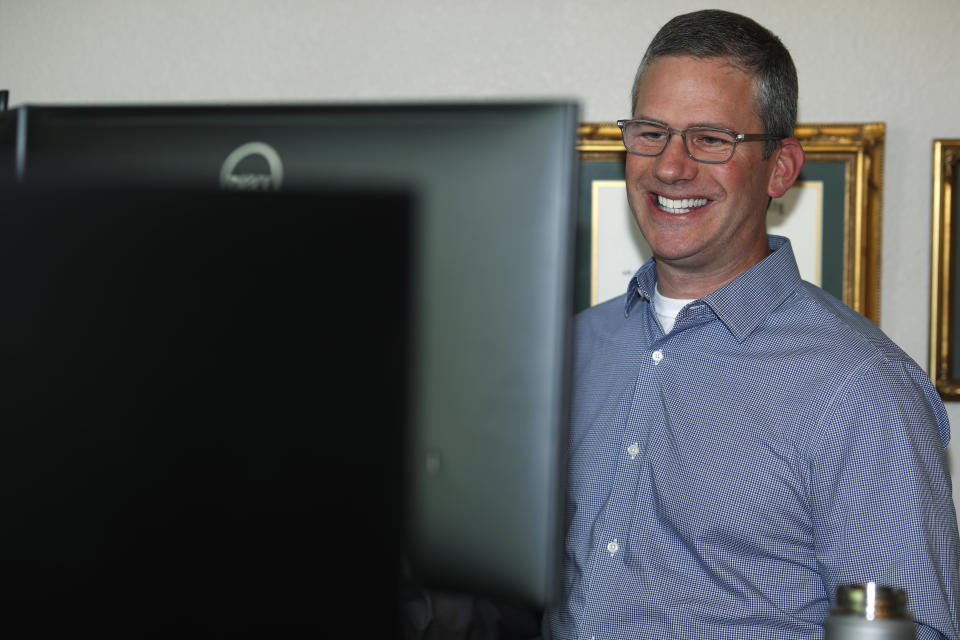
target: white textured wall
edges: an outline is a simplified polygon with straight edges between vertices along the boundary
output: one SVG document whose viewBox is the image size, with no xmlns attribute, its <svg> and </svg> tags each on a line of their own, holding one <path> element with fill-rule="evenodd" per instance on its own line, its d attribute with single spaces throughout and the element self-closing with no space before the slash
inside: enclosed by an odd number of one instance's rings
<svg viewBox="0 0 960 640">
<path fill-rule="evenodd" d="M 800 3 L 775 3 L 764 0 L 723 0 L 709 4 L 684 0 L 471 0 L 0 0 L 0 87 L 11 90 L 11 102 L 233 101 L 539 97 L 574 97 L 582 103 L 584 120 L 612 120 L 629 114 L 629 84 L 644 47 L 658 27 L 676 13 L 713 6 L 746 13 L 778 33 L 793 53 L 801 79 L 801 122 L 880 121 L 887 123 L 883 217 L 882 328 L 924 367 L 928 363 L 930 223 L 932 200 L 931 150 L 933 138 L 960 137 L 960 85 L 954 44 L 960 31 L 960 3 L 953 0 L 810 0 Z M 960 451 L 960 404 L 950 404 L 950 410 Z M 960 453 L 954 457 L 955 478 L 960 479 Z"/>
</svg>

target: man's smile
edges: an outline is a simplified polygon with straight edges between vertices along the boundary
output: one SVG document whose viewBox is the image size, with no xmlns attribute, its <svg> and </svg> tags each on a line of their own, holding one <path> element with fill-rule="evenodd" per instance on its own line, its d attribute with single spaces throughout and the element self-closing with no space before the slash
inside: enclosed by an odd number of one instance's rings
<svg viewBox="0 0 960 640">
<path fill-rule="evenodd" d="M 694 209 L 704 206 L 710 201 L 705 198 L 695 198 L 671 199 L 657 194 L 656 199 L 657 207 L 663 211 L 671 214 L 678 215 L 688 213 Z"/>
</svg>

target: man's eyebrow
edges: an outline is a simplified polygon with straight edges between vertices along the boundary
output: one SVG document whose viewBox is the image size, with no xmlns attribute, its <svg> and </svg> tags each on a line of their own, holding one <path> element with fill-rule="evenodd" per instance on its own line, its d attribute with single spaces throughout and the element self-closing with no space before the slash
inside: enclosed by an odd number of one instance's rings
<svg viewBox="0 0 960 640">
<path fill-rule="evenodd" d="M 685 129 L 692 127 L 703 127 L 728 131 L 735 131 L 735 129 L 725 124 L 717 122 L 702 121 L 689 124 Z M 655 118 L 642 115 L 637 115 L 632 119 L 648 121 L 668 127 L 675 128 L 661 120 Z"/>
<path fill-rule="evenodd" d="M 639 115 L 634 115 L 632 119 L 637 120 L 642 120 L 647 121 L 666 126 L 670 126 L 664 122 L 656 118 L 649 117 L 641 114 Z"/>
</svg>

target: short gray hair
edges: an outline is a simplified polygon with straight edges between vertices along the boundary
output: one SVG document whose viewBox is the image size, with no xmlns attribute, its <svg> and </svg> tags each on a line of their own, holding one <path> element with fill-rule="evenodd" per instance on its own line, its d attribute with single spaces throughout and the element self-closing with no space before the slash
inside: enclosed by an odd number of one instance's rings
<svg viewBox="0 0 960 640">
<path fill-rule="evenodd" d="M 651 63 L 658 58 L 668 56 L 691 56 L 701 58 L 722 58 L 754 77 L 755 92 L 754 110 L 763 123 L 764 133 L 787 138 L 793 136 L 797 118 L 798 88 L 797 72 L 790 53 L 776 35 L 750 18 L 735 13 L 719 10 L 703 10 L 674 17 L 660 29 L 651 42 L 636 72 L 631 95 L 631 114 L 636 107 L 639 84 Z M 764 155 L 768 158 L 780 143 L 776 140 L 765 143 Z"/>
</svg>

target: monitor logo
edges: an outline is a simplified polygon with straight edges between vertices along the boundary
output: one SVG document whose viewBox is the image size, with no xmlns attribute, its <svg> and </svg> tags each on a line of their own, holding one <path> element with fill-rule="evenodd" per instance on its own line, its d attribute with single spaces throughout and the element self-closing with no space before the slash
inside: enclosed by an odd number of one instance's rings
<svg viewBox="0 0 960 640">
<path fill-rule="evenodd" d="M 223 190 L 261 191 L 279 191 L 283 181 L 283 165 L 280 157 L 274 148 L 263 142 L 247 142 L 231 152 L 222 165 L 220 176 L 220 185 Z M 262 159 L 259 163 L 255 161 L 243 162 L 254 156 L 258 156 Z M 266 161 L 266 173 L 262 169 L 262 160 Z M 257 165 L 258 171 L 254 172 L 251 165 Z"/>
</svg>

